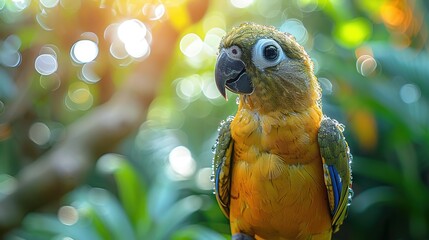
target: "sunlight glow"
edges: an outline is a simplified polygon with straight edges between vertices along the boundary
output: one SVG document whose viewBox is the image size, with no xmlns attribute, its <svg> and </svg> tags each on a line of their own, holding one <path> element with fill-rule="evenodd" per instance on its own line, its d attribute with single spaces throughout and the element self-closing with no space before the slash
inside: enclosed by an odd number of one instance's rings
<svg viewBox="0 0 429 240">
<path fill-rule="evenodd" d="M 125 44 L 125 49 L 129 55 L 135 58 L 141 58 L 146 57 L 149 55 L 150 51 L 150 47 L 148 43 L 144 38 L 143 40 L 142 40 L 138 42 L 129 42 Z"/>
<path fill-rule="evenodd" d="M 74 61 L 81 64 L 83 63 L 87 63 L 92 61 L 97 57 L 99 49 L 96 43 L 90 40 L 80 40 L 74 44 L 71 49 L 71 53 L 70 53 L 73 60 Z"/>
<path fill-rule="evenodd" d="M 145 38 L 147 29 L 146 28 L 144 24 L 140 21 L 136 19 L 132 19 L 123 22 L 119 25 L 117 33 L 120 40 L 125 44 L 132 42 L 139 42 L 143 40 Z"/>
<path fill-rule="evenodd" d="M 150 36 L 148 30 L 142 22 L 136 19 L 132 19 L 122 22 L 118 27 L 117 32 L 119 40 L 124 44 L 125 51 L 133 58 L 144 58 L 150 55 L 150 48 L 148 40 L 145 38 L 151 38 L 151 34 Z M 125 58 L 118 47 L 118 45 L 113 42 L 110 50 L 113 56 L 119 59 Z M 117 46 L 117 48 L 112 48 L 113 44 Z"/>
<path fill-rule="evenodd" d="M 191 153 L 189 149 L 183 146 L 178 146 L 171 150 L 169 154 L 169 162 L 171 167 L 174 172 L 175 173 L 182 177 L 188 178 L 189 177 L 193 175 L 196 169 L 196 163 L 194 159 L 192 157 Z"/>
<path fill-rule="evenodd" d="M 254 0 L 230 0 L 232 5 L 237 8 L 244 8 L 248 7 L 252 4 Z"/>
</svg>

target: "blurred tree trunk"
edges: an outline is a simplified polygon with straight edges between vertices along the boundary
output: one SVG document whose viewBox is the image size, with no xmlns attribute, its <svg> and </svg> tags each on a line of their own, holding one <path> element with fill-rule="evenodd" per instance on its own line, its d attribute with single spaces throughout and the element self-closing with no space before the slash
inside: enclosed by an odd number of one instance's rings
<svg viewBox="0 0 429 240">
<path fill-rule="evenodd" d="M 122 87 L 105 103 L 95 108 L 66 128 L 64 138 L 49 151 L 19 173 L 17 177 L 18 183 L 16 188 L 8 195 L 0 200 L 0 238 L 13 228 L 19 226 L 26 214 L 60 198 L 80 184 L 94 165 L 96 160 L 103 154 L 108 152 L 123 139 L 138 128 L 146 118 L 147 111 L 152 101 L 156 96 L 164 73 L 169 64 L 180 32 L 168 21 L 152 28 L 153 40 L 151 55 L 137 66 L 132 74 L 124 82 Z M 187 3 L 192 23 L 194 23 L 203 17 L 207 9 L 209 1 L 192 0 Z"/>
</svg>

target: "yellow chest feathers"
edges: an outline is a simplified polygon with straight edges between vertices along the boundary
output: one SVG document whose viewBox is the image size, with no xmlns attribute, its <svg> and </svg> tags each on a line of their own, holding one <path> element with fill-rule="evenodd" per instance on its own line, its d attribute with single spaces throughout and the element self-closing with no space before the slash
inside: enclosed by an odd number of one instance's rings
<svg viewBox="0 0 429 240">
<path fill-rule="evenodd" d="M 261 115 L 254 111 L 245 108 L 239 109 L 231 125 L 232 137 L 235 143 L 234 149 L 236 160 L 241 161 L 252 162 L 259 158 L 262 154 L 273 154 L 279 157 L 285 162 L 289 164 L 307 163 L 320 155 L 317 142 L 317 135 L 322 117 L 320 108 L 316 104 L 305 111 L 298 113 L 290 113 L 274 112 L 267 114 Z"/>
</svg>

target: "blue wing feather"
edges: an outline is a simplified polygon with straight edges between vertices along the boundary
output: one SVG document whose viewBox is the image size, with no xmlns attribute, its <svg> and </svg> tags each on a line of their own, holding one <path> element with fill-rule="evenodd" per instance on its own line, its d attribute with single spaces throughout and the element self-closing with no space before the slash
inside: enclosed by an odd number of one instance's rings
<svg viewBox="0 0 429 240">
<path fill-rule="evenodd" d="M 335 213 L 336 212 L 338 207 L 342 189 L 342 183 L 340 179 L 340 177 L 337 170 L 336 169 L 333 165 L 329 165 L 328 168 L 331 180 L 333 186 L 334 202 L 334 208 L 333 213 Z"/>
<path fill-rule="evenodd" d="M 318 141 L 320 149 L 320 153 L 322 158 L 325 184 L 327 189 L 329 204 L 332 216 L 332 220 L 333 232 L 337 232 L 347 215 L 347 209 L 350 204 L 352 192 L 351 188 L 352 184 L 351 168 L 350 166 L 352 157 L 350 153 L 348 145 L 343 134 L 344 126 L 338 123 L 336 120 L 325 117 L 324 118 L 321 123 L 318 135 Z"/>
<path fill-rule="evenodd" d="M 219 194 L 219 178 L 221 170 L 221 167 L 220 167 L 222 163 L 220 163 L 218 167 L 217 165 L 217 168 L 215 176 L 215 194 Z"/>
</svg>

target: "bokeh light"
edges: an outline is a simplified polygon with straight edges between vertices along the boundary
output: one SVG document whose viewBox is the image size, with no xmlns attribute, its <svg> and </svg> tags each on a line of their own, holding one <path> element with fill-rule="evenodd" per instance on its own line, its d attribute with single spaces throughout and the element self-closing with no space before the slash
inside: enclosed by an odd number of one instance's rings
<svg viewBox="0 0 429 240">
<path fill-rule="evenodd" d="M 193 33 L 188 33 L 190 34 L 187 34 L 181 39 L 180 44 L 180 49 L 182 53 L 186 56 L 191 58 L 196 56 L 202 51 L 203 47 L 203 42 L 199 36 L 197 34 Z"/>
<path fill-rule="evenodd" d="M 278 16 L 282 13 L 283 8 L 282 5 L 282 1 L 278 0 L 272 0 L 268 1 L 257 1 L 256 4 L 256 9 L 259 14 L 263 17 L 268 18 L 274 18 Z"/>
<path fill-rule="evenodd" d="M 144 23 L 139 20 L 135 19 L 131 19 L 123 22 L 118 26 L 117 31 L 117 35 L 120 41 L 124 44 L 124 48 L 127 54 L 134 58 L 141 59 L 148 57 L 150 53 L 150 46 L 151 36 L 149 32 Z M 120 44 L 116 43 L 114 41 L 111 46 L 110 50 L 113 56 L 119 59 L 125 58 Z"/>
<path fill-rule="evenodd" d="M 72 46 L 70 54 L 74 62 L 79 63 L 87 63 L 92 61 L 97 57 L 98 53 L 98 45 L 94 42 L 90 40 L 79 40 Z"/>
<path fill-rule="evenodd" d="M 254 1 L 255 0 L 230 0 L 232 5 L 237 8 L 245 8 L 250 6 Z"/>
<path fill-rule="evenodd" d="M 122 160 L 123 162 L 123 158 L 119 155 L 115 154 L 104 154 L 104 155 L 100 157 L 100 158 L 97 162 L 96 169 L 101 173 L 106 174 L 110 174 L 114 173 L 120 166 Z"/>
<path fill-rule="evenodd" d="M 5 108 L 5 104 L 0 100 L 0 115 L 4 112 Z"/>
<path fill-rule="evenodd" d="M 215 28 L 219 28 L 224 30 L 226 27 L 225 17 L 223 13 L 222 12 L 215 11 L 208 13 L 206 16 L 203 20 L 203 28 L 205 32 L 208 32 L 210 29 Z"/>
<path fill-rule="evenodd" d="M 110 46 L 110 52 L 113 57 L 117 59 L 124 59 L 128 57 L 129 56 L 127 52 L 123 43 L 119 41 L 114 41 Z"/>
<path fill-rule="evenodd" d="M 41 12 L 36 15 L 36 20 L 40 27 L 46 31 L 50 31 L 53 30 L 53 23 L 48 21 L 48 16 L 45 10 L 42 10 Z"/>
<path fill-rule="evenodd" d="M 42 146 L 48 143 L 51 137 L 51 131 L 47 125 L 41 122 L 35 122 L 30 127 L 28 135 L 29 139 L 38 145 Z"/>
<path fill-rule="evenodd" d="M 156 4 L 152 4 L 148 3 L 144 5 L 142 9 L 143 14 L 150 20 L 152 20 L 152 21 L 161 19 L 165 14 L 166 10 L 164 5 L 160 3 Z"/>
<path fill-rule="evenodd" d="M 17 181 L 14 177 L 7 174 L 0 174 L 0 197 L 3 195 L 9 194 L 10 193 L 16 188 L 18 183 Z"/>
<path fill-rule="evenodd" d="M 59 3 L 61 1 L 57 0 L 40 0 L 40 2 L 44 7 L 48 8 L 52 8 L 56 7 Z"/>
<path fill-rule="evenodd" d="M 57 90 L 60 87 L 61 83 L 60 79 L 58 74 L 54 73 L 53 74 L 47 75 L 41 75 L 39 81 L 41 87 L 46 90 L 53 91 Z"/>
<path fill-rule="evenodd" d="M 3 66 L 10 67 L 16 67 L 20 64 L 22 59 L 21 54 L 18 49 L 21 47 L 21 41 L 19 37 L 15 35 L 9 35 L 2 43 L 0 40 L 0 62 Z"/>
<path fill-rule="evenodd" d="M 125 49 L 127 53 L 131 56 L 135 58 L 143 58 L 148 56 L 150 52 L 150 47 L 148 42 L 144 39 L 142 41 L 138 42 L 129 42 L 125 44 Z"/>
<path fill-rule="evenodd" d="M 364 76 L 368 76 L 372 74 L 376 69 L 377 67 L 377 63 L 375 59 L 370 55 L 362 55 L 357 59 L 356 64 L 357 71 L 362 75 Z"/>
<path fill-rule="evenodd" d="M 221 40 L 222 40 L 222 37 L 226 35 L 226 33 L 223 29 L 215 27 L 216 28 L 213 28 L 208 31 L 207 32 L 204 39 L 204 43 L 206 47 L 207 48 L 205 48 L 208 54 L 213 56 L 217 54 L 219 45 Z"/>
<path fill-rule="evenodd" d="M 89 192 L 88 193 L 88 198 L 91 203 L 99 206 L 106 205 L 108 198 L 109 192 L 104 189 L 100 188 L 91 188 Z"/>
<path fill-rule="evenodd" d="M 168 159 L 172 170 L 175 173 L 180 177 L 182 177 L 187 178 L 193 175 L 196 169 L 196 163 L 191 154 L 190 150 L 187 148 L 183 146 L 180 146 L 176 147 L 170 151 Z"/>
<path fill-rule="evenodd" d="M 24 10 L 28 7 L 30 6 L 31 0 L 11 0 L 11 4 L 7 4 L 8 10 L 12 12 L 20 12 Z"/>
<path fill-rule="evenodd" d="M 314 41 L 313 39 L 314 44 L 314 48 L 319 51 L 323 52 L 327 52 L 331 51 L 334 47 L 334 45 L 330 37 L 326 36 L 322 34 L 319 33 L 314 36 Z"/>
<path fill-rule="evenodd" d="M 70 226 L 75 224 L 79 219 L 79 214 L 77 210 L 77 209 L 72 206 L 63 206 L 59 209 L 58 213 L 58 217 L 59 221 L 65 225 L 66 225 Z"/>
<path fill-rule="evenodd" d="M 199 188 L 203 190 L 209 190 L 213 189 L 213 183 L 210 178 L 212 174 L 212 168 L 201 168 L 197 173 L 196 179 L 196 183 Z"/>
<path fill-rule="evenodd" d="M 197 99 L 200 95 L 202 90 L 201 80 L 200 75 L 195 74 L 184 78 L 180 78 L 176 80 L 175 79 L 176 87 L 176 92 L 179 97 L 184 100 L 189 101 L 193 101 Z"/>
<path fill-rule="evenodd" d="M 293 19 L 293 18 L 285 21 L 280 28 L 280 31 L 286 32 L 292 34 L 295 38 L 297 42 L 301 44 L 305 44 L 307 42 L 308 38 L 308 34 L 307 29 L 306 29 L 301 21 L 297 19 Z"/>
<path fill-rule="evenodd" d="M 51 54 L 42 54 L 38 56 L 35 61 L 35 67 L 36 71 L 42 75 L 49 75 L 57 71 L 58 67 L 57 57 Z"/>
<path fill-rule="evenodd" d="M 125 44 L 129 43 L 130 42 L 139 42 L 145 38 L 147 29 L 145 25 L 140 21 L 136 19 L 130 19 L 132 20 L 127 20 L 121 23 L 118 27 L 117 33 L 120 40 Z"/>
<path fill-rule="evenodd" d="M 337 41 L 341 44 L 346 47 L 355 47 L 361 44 L 371 36 L 372 32 L 372 23 L 367 20 L 368 19 L 362 18 L 356 18 L 351 20 L 337 25 L 334 30 L 334 34 Z"/>
<path fill-rule="evenodd" d="M 81 70 L 81 74 L 82 80 L 86 82 L 91 84 L 99 82 L 101 79 L 101 77 L 97 71 L 99 71 L 98 66 L 96 62 L 91 62 L 84 64 Z"/>
<path fill-rule="evenodd" d="M 212 73 L 210 74 L 206 74 L 202 76 L 202 91 L 205 97 L 210 100 L 220 99 L 222 100 L 221 102 L 222 104 L 226 103 L 222 97 L 221 99 L 221 95 L 218 90 L 215 83 L 213 74 Z M 211 102 L 217 105 L 215 100 L 215 102 Z"/>
<path fill-rule="evenodd" d="M 420 99 L 421 95 L 421 93 L 420 89 L 417 85 L 413 84 L 404 84 L 400 89 L 399 94 L 402 101 L 408 104 L 410 104 L 416 102 Z"/>
<path fill-rule="evenodd" d="M 317 0 L 296 0 L 296 2 L 299 8 L 302 12 L 306 12 L 307 13 L 315 11 L 318 7 L 319 1 Z"/>
<path fill-rule="evenodd" d="M 398 5 L 397 7 L 393 0 L 392 3 L 387 3 L 382 5 L 380 13 L 383 20 L 388 26 L 393 27 L 398 27 L 402 25 L 406 20 L 407 16 L 405 12 Z"/>
<path fill-rule="evenodd" d="M 76 11 L 81 8 L 82 2 L 84 0 L 60 0 L 60 4 L 62 7 L 70 12 L 72 12 Z"/>
<path fill-rule="evenodd" d="M 68 93 L 65 99 L 65 103 L 67 107 L 71 110 L 76 110 L 85 111 L 91 108 L 92 105 L 94 100 L 89 88 L 85 83 L 81 82 L 75 82 L 69 86 Z"/>
<path fill-rule="evenodd" d="M 322 78 L 318 78 L 318 80 L 322 89 L 322 94 L 327 95 L 328 95 L 332 94 L 333 90 L 333 86 L 331 81 L 329 79 L 321 77 Z"/>
</svg>

